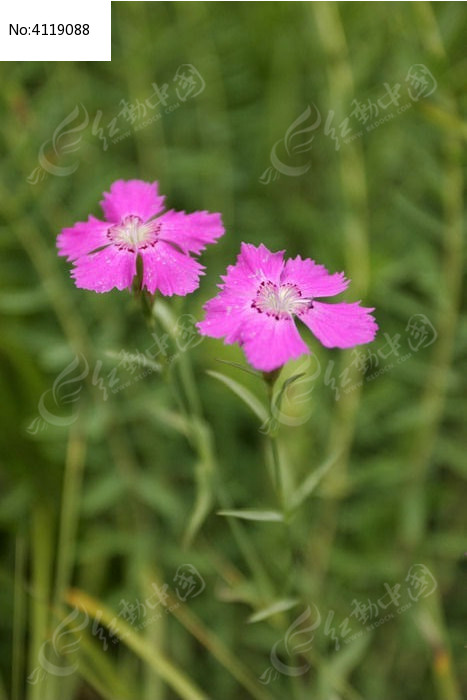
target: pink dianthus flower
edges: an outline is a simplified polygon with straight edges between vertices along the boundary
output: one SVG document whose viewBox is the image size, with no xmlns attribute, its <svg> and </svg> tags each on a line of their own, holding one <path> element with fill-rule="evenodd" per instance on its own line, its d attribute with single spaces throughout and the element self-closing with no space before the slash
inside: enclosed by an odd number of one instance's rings
<svg viewBox="0 0 467 700">
<path fill-rule="evenodd" d="M 311 352 L 302 339 L 295 325 L 295 318 L 303 322 L 321 342 L 326 347 L 347 348 L 372 341 L 378 328 L 370 308 L 361 307 L 359 303 L 323 303 L 317 298 L 334 296 L 344 291 L 349 283 L 342 273 L 330 274 L 324 266 L 316 264 L 313 260 L 299 257 L 284 261 L 284 251 L 272 253 L 263 245 L 257 247 L 243 242 L 236 264 L 227 268 L 227 274 L 223 276 L 220 293 L 205 304 L 206 318 L 197 325 L 201 334 L 217 338 L 224 338 L 226 344 L 239 343 L 243 349 L 249 363 L 258 370 L 269 372 L 279 368 L 289 360 Z"/>
<path fill-rule="evenodd" d="M 157 182 L 149 183 L 138 180 L 118 180 L 112 184 L 101 203 L 105 221 L 89 216 L 88 221 L 76 223 L 73 227 L 63 229 L 57 239 L 59 253 L 75 264 L 71 273 L 77 287 L 98 292 L 107 292 L 115 287 L 120 290 L 131 287 L 137 268 L 136 264 L 138 255 L 142 261 L 142 287 L 152 294 L 157 290 L 163 295 L 170 296 L 174 294 L 183 296 L 195 290 L 199 285 L 199 278 L 205 268 L 189 254 L 198 254 L 210 243 L 214 243 L 224 232 L 220 214 L 201 211 L 189 214 L 172 210 L 163 213 L 164 196 L 159 195 Z"/>
</svg>

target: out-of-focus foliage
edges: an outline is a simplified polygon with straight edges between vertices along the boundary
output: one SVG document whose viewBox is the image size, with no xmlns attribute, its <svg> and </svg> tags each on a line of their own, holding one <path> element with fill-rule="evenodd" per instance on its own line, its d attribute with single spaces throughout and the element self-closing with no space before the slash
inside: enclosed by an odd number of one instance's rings
<svg viewBox="0 0 467 700">
<path fill-rule="evenodd" d="M 0 270 L 2 425 L 0 521 L 2 539 L 0 617 L 2 629 L 0 698 L 38 700 L 108 698 L 282 698 L 410 700 L 459 699 L 467 678 L 461 665 L 465 652 L 465 555 L 465 416 L 467 327 L 461 312 L 466 121 L 466 10 L 462 3 L 117 3 L 112 6 L 112 63 L 2 63 Z M 381 330 L 374 344 L 350 351 L 325 350 L 307 333 L 314 358 L 295 362 L 285 373 L 305 372 L 285 390 L 277 430 L 288 489 L 297 508 L 288 525 L 218 516 L 220 509 L 276 511 L 266 427 L 239 398 L 207 371 L 219 372 L 244 385 L 263 405 L 267 395 L 259 379 L 217 360 L 245 364 L 240 349 L 180 334 L 180 327 L 202 317 L 202 303 L 215 294 L 219 276 L 235 258 L 242 240 L 313 258 L 335 271 L 344 269 L 353 282 L 345 298 L 373 306 Z M 196 294 L 155 307 L 158 340 L 180 315 L 178 336 L 168 338 L 167 359 L 173 359 L 169 382 L 155 372 L 138 379 L 144 368 L 134 359 L 154 344 L 137 303 L 126 293 L 95 294 L 74 288 L 67 263 L 56 256 L 55 239 L 60 229 L 99 211 L 100 194 L 117 178 L 157 179 L 170 207 L 188 210 L 222 211 L 227 235 L 202 256 L 207 271 Z M 147 604 L 156 581 L 176 596 L 182 564 L 195 567 L 206 588 L 145 626 L 154 612 Z M 106 608 L 124 620 L 125 601 L 137 609 L 126 638 L 108 635 L 96 624 L 59 626 L 79 600 L 89 612 Z M 425 565 L 437 584 L 414 593 L 416 564 Z M 45 641 L 46 659 L 70 673 L 45 673 L 39 655 Z M 269 655 L 278 641 L 278 656 L 289 671 L 276 672 Z M 387 586 L 402 596 L 396 605 Z M 42 405 L 54 416 L 45 422 Z"/>
</svg>

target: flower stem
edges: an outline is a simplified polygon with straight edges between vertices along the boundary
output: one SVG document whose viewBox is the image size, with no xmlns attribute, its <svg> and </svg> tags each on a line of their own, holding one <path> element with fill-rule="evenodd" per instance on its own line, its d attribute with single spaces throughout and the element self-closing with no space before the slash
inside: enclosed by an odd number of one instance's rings
<svg viewBox="0 0 467 700">
<path fill-rule="evenodd" d="M 273 471 L 274 486 L 278 500 L 279 507 L 284 516 L 284 520 L 287 520 L 288 514 L 287 500 L 285 494 L 285 487 L 278 441 L 276 434 L 270 430 L 268 435 Z M 267 387 L 269 404 L 272 410 L 273 395 L 275 383 L 280 373 L 280 369 L 267 373 L 263 371 L 263 377 Z"/>
<path fill-rule="evenodd" d="M 270 429 L 268 435 L 274 485 L 279 508 L 283 516 L 286 543 L 285 572 L 286 572 L 282 595 L 292 595 L 296 585 L 297 572 L 300 559 L 290 517 L 291 513 L 290 487 L 286 470 L 287 466 L 284 461 L 284 456 L 281 452 L 277 431 L 277 425 L 273 418 L 273 416 L 274 387 L 280 373 L 280 369 L 270 373 L 262 373 L 267 386 L 271 415 Z M 279 390 L 276 407 L 280 408 L 282 394 Z"/>
<path fill-rule="evenodd" d="M 274 481 L 279 506 L 285 518 L 287 517 L 287 510 L 285 500 L 284 487 L 281 464 L 278 442 L 276 436 L 269 436 L 270 446 L 272 458 Z"/>
<path fill-rule="evenodd" d="M 152 329 L 155 327 L 155 321 L 153 313 L 154 295 L 151 294 L 143 288 L 143 261 L 139 254 L 136 261 L 136 275 L 133 281 L 133 285 L 132 287 L 135 298 L 139 298 L 141 301 L 141 306 L 144 318 L 149 328 Z"/>
</svg>

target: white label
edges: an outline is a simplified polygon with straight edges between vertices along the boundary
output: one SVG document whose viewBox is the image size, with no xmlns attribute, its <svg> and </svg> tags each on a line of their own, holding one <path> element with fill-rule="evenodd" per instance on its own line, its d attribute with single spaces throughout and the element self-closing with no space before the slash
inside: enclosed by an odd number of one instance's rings
<svg viewBox="0 0 467 700">
<path fill-rule="evenodd" d="M 0 10 L 0 61 L 111 61 L 111 0 L 80 0 L 76 3 L 57 2 L 57 0 L 43 0 L 39 2 L 32 0 L 17 0 L 10 2 L 3 0 Z"/>
</svg>

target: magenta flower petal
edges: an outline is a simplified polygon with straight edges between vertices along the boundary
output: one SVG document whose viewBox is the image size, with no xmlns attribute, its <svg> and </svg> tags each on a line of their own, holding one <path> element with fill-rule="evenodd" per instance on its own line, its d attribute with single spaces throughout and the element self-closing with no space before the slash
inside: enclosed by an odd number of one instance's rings
<svg viewBox="0 0 467 700">
<path fill-rule="evenodd" d="M 118 180 L 112 184 L 109 193 L 104 193 L 104 198 L 100 203 L 107 221 L 117 223 L 129 216 L 138 216 L 144 223 L 162 211 L 165 197 L 158 194 L 158 182 L 149 183 L 139 180 Z"/>
<path fill-rule="evenodd" d="M 109 246 L 99 252 L 82 256 L 76 261 L 76 265 L 71 274 L 78 288 L 86 289 L 101 293 L 109 291 L 114 288 L 121 290 L 130 287 L 136 272 L 136 255 L 125 249 L 120 249 L 114 246 Z"/>
<path fill-rule="evenodd" d="M 245 322 L 241 332 L 241 343 L 248 362 L 255 368 L 264 372 L 270 372 L 285 364 L 288 360 L 297 358 L 305 354 L 309 354 L 309 349 L 300 336 L 292 318 L 285 318 L 277 319 L 273 316 L 263 314 L 258 317 L 254 317 Z"/>
<path fill-rule="evenodd" d="M 224 338 L 227 345 L 241 340 L 241 329 L 243 324 L 248 318 L 249 312 L 251 315 L 251 309 L 250 304 L 243 303 L 236 298 L 221 294 L 207 302 L 204 308 L 206 312 L 206 319 L 197 324 L 200 332 L 204 335 L 216 338 Z"/>
<path fill-rule="evenodd" d="M 66 256 L 68 260 L 75 260 L 81 256 L 96 250 L 110 243 L 106 235 L 110 224 L 101 221 L 90 215 L 87 222 L 79 222 L 70 228 L 64 228 L 57 238 L 57 245 L 60 255 Z"/>
<path fill-rule="evenodd" d="M 242 243 L 240 255 L 238 256 L 237 263 L 240 269 L 239 271 L 243 278 L 243 285 L 246 286 L 248 278 L 252 284 L 258 280 L 262 281 L 267 279 L 278 284 L 284 263 L 283 259 L 284 251 L 280 251 L 273 253 L 262 244 L 257 247 L 251 244 Z"/>
<path fill-rule="evenodd" d="M 189 253 L 199 254 L 207 244 L 215 242 L 224 232 L 220 214 L 203 211 L 191 214 L 179 213 L 172 211 L 160 216 L 164 198 L 158 195 L 158 183 L 147 183 L 137 180 L 124 181 L 120 180 L 113 184 L 101 203 L 106 218 L 103 222 L 91 217 L 87 221 L 62 230 L 57 239 L 59 253 L 75 263 L 72 273 L 78 287 L 101 292 L 117 289 L 131 288 L 139 257 L 143 264 L 143 285 L 151 294 L 158 290 L 165 295 L 186 295 L 198 287 L 203 268 Z"/>
<path fill-rule="evenodd" d="M 370 309 L 362 307 L 357 303 L 324 304 L 315 300 L 320 296 L 332 296 L 345 290 L 348 285 L 343 273 L 331 274 L 322 266 L 309 259 L 296 258 L 284 261 L 283 252 L 271 253 L 263 244 L 258 247 L 243 243 L 236 264 L 228 267 L 226 275 L 222 277 L 219 294 L 205 304 L 206 317 L 198 325 L 201 334 L 223 339 L 227 344 L 237 342 L 242 346 L 249 362 L 257 369 L 268 372 L 280 367 L 288 361 L 310 351 L 298 333 L 294 318 L 303 321 L 326 347 L 347 347 L 372 341 L 377 331 L 377 326 Z"/>
<path fill-rule="evenodd" d="M 180 252 L 161 240 L 157 246 L 141 250 L 141 256 L 143 260 L 143 284 L 149 292 L 153 293 L 157 290 L 166 296 L 179 295 L 183 296 L 194 291 L 199 285 L 199 278 L 203 273 L 204 267 L 191 257 Z"/>
<path fill-rule="evenodd" d="M 370 342 L 374 339 L 378 327 L 371 313 L 374 309 L 359 306 L 361 302 L 328 304 L 315 301 L 310 309 L 300 317 L 313 333 L 325 347 L 347 348 Z"/>
<path fill-rule="evenodd" d="M 207 244 L 213 243 L 224 234 L 224 229 L 220 214 L 203 211 L 187 214 L 184 212 L 178 212 L 170 210 L 159 217 L 158 221 L 161 225 L 160 238 L 177 246 L 185 253 L 191 252 L 197 254 L 204 250 Z"/>
<path fill-rule="evenodd" d="M 324 266 L 316 264 L 312 259 L 302 259 L 299 255 L 295 258 L 286 260 L 285 267 L 281 279 L 284 284 L 288 282 L 298 285 L 302 293 L 307 296 L 315 298 L 322 297 L 333 296 L 342 292 L 348 287 L 349 281 L 345 279 L 344 273 L 338 273 L 330 274 Z"/>
</svg>

